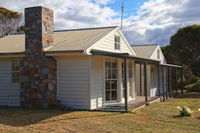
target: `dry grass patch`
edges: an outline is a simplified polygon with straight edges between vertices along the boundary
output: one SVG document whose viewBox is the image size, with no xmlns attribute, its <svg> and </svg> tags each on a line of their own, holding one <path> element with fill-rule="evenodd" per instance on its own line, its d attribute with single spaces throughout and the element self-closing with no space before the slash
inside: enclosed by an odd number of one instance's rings
<svg viewBox="0 0 200 133">
<path fill-rule="evenodd" d="M 140 132 L 147 133 L 158 133 L 162 132 L 169 133 L 200 133 L 200 114 L 197 110 L 200 106 L 200 97 L 196 97 L 182 98 L 178 98 L 174 99 L 169 102 L 161 103 L 155 103 L 134 112 L 126 113 L 97 112 L 82 111 L 78 111 L 70 112 L 58 110 L 35 110 L 15 108 L 0 108 L 0 132 L 16 133 L 35 132 L 51 132 L 80 133 L 134 133 Z M 190 117 L 178 117 L 178 110 L 175 108 L 178 106 L 187 106 L 194 110 L 194 114 Z"/>
</svg>

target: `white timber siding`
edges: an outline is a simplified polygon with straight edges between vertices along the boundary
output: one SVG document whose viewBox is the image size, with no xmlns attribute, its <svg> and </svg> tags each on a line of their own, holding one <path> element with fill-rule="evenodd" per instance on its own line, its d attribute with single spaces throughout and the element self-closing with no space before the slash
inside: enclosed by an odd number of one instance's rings
<svg viewBox="0 0 200 133">
<path fill-rule="evenodd" d="M 20 84 L 18 83 L 12 83 L 12 72 L 11 74 L 12 70 L 11 68 L 12 66 L 12 60 L 8 60 L 9 59 L 5 60 L 0 60 L 0 106 L 20 106 Z"/>
<path fill-rule="evenodd" d="M 135 67 L 135 76 L 136 88 L 136 92 L 137 94 L 135 95 L 140 96 L 144 96 L 144 67 L 141 63 L 141 76 L 140 73 L 140 64 L 136 64 Z M 140 78 L 141 80 L 142 83 L 140 83 Z"/>
<path fill-rule="evenodd" d="M 90 74 L 91 87 L 90 89 L 91 105 L 91 109 L 93 109 L 101 107 L 103 104 L 103 98 L 104 88 L 103 90 L 104 86 L 104 57 L 102 56 L 91 56 L 90 61 L 91 61 Z"/>
<path fill-rule="evenodd" d="M 160 69 L 160 94 L 163 94 L 164 90 L 163 92 L 163 86 L 164 82 L 163 77 L 163 71 L 164 70 Z"/>
<path fill-rule="evenodd" d="M 166 62 L 166 60 L 159 45 L 158 45 L 154 52 L 153 53 L 150 58 L 153 59 L 154 59 L 158 60 L 157 56 L 158 58 L 158 52 L 157 52 L 159 49 L 160 53 L 159 51 L 160 57 L 159 61 L 160 60 L 161 60 L 161 64 L 167 63 Z"/>
<path fill-rule="evenodd" d="M 160 87 L 161 91 L 160 92 L 162 96 L 163 92 L 165 92 L 166 94 L 167 86 L 167 79 L 166 75 L 167 77 L 167 72 L 165 68 L 164 73 L 164 81 L 163 78 L 163 69 L 161 69 L 160 72 Z M 163 87 L 164 85 L 164 89 Z M 165 91 L 163 91 L 163 90 L 164 90 Z"/>
<path fill-rule="evenodd" d="M 144 89 L 144 64 L 141 64 L 141 78 L 140 75 L 140 64 L 136 64 L 135 67 L 136 65 L 135 70 L 135 78 L 136 90 L 137 96 L 145 96 Z M 147 95 L 150 96 L 151 96 L 152 87 L 151 84 L 151 65 L 148 64 L 147 67 Z M 140 82 L 141 79 L 141 84 Z"/>
<path fill-rule="evenodd" d="M 65 57 L 60 57 L 55 59 L 57 59 L 57 63 L 58 73 L 57 72 L 58 88 L 57 97 L 60 102 L 64 105 L 68 107 L 71 107 L 77 109 L 90 109 L 89 96 L 90 98 L 89 87 L 90 82 L 89 75 L 89 56 L 67 56 Z"/>
<path fill-rule="evenodd" d="M 151 78 L 150 82 L 151 80 L 151 84 L 150 95 L 151 97 L 159 95 L 158 94 L 158 67 L 154 65 L 150 65 L 151 70 L 150 75 L 151 73 Z"/>
<path fill-rule="evenodd" d="M 151 67 L 148 63 L 147 68 L 147 87 L 148 91 L 147 89 L 147 95 L 150 96 L 152 96 L 150 94 L 151 88 L 152 90 L 151 85 Z"/>
<path fill-rule="evenodd" d="M 92 46 L 90 48 L 89 47 L 87 51 L 90 51 L 91 49 L 96 50 L 111 52 L 118 53 L 129 53 L 131 55 L 135 55 L 134 51 L 132 49 L 126 40 L 125 37 L 123 37 L 122 33 L 117 29 L 116 29 L 112 31 L 104 37 L 97 42 Z M 116 50 L 115 47 L 115 43 L 114 39 L 115 35 L 120 36 L 120 50 Z"/>
</svg>

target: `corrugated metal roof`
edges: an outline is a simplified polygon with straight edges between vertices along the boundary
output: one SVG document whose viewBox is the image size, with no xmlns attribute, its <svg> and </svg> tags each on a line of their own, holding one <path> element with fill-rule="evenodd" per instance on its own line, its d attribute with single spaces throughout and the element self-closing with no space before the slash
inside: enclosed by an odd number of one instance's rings
<svg viewBox="0 0 200 133">
<path fill-rule="evenodd" d="M 48 48 L 46 48 L 46 51 L 69 51 L 80 50 L 84 50 L 92 45 L 103 37 L 110 32 L 116 28 L 117 27 L 100 27 L 102 28 L 98 28 L 78 29 L 74 30 L 56 31 L 54 33 L 54 45 Z M 0 53 L 17 53 L 24 52 L 25 50 L 25 36 L 24 34 L 21 34 L 17 35 L 11 35 L 1 38 L 0 39 Z"/>
<path fill-rule="evenodd" d="M 20 53 L 25 51 L 25 38 L 24 34 L 19 34 L 21 35 L 11 35 L 1 38 L 0 39 L 0 53 Z"/>
<path fill-rule="evenodd" d="M 157 47 L 159 45 L 134 45 L 130 46 L 132 47 L 136 54 L 136 56 L 142 57 L 145 58 L 150 58 L 153 53 Z"/>
</svg>

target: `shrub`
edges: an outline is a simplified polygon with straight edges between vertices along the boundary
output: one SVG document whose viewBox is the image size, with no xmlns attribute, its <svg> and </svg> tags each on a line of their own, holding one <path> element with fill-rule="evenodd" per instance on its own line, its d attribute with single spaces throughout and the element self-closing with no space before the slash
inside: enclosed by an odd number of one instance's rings
<svg viewBox="0 0 200 133">
<path fill-rule="evenodd" d="M 197 81 L 191 84 L 185 86 L 185 88 L 186 88 L 188 92 L 200 92 L 200 79 L 197 80 Z"/>
<path fill-rule="evenodd" d="M 178 107 L 180 106 L 176 107 L 179 109 L 180 115 L 181 116 L 191 116 L 192 114 L 192 112 L 190 108 L 188 107 L 183 106 L 185 107 Z"/>
</svg>

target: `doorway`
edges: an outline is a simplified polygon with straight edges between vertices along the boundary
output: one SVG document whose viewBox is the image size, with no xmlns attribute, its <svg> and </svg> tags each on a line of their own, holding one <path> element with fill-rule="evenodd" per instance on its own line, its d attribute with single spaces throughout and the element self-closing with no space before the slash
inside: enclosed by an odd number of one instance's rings
<svg viewBox="0 0 200 133">
<path fill-rule="evenodd" d="M 107 103 L 112 103 L 117 101 L 118 96 L 117 96 L 118 80 L 118 69 L 117 65 L 118 67 L 117 60 L 115 59 L 106 59 L 105 64 L 105 99 Z"/>
</svg>

